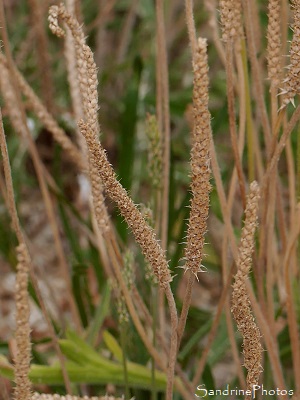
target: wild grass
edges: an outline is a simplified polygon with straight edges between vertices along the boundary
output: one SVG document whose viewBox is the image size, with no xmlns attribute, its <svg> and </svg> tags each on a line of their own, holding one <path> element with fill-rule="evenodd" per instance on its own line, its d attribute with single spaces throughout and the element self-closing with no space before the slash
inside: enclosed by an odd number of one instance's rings
<svg viewBox="0 0 300 400">
<path fill-rule="evenodd" d="M 300 399 L 299 290 L 299 239 L 300 147 L 298 122 L 300 2 L 233 0 L 207 1 L 194 5 L 192 0 L 164 2 L 68 0 L 60 4 L 36 1 L 4 2 L 0 0 L 0 18 L 2 45 L 0 56 L 0 86 L 1 100 L 0 141 L 2 158 L 0 224 L 1 276 L 15 278 L 14 300 L 0 291 L 0 399 L 33 400 L 72 399 L 160 399 L 225 398 L 240 399 Z M 42 329 L 34 322 L 35 314 L 45 322 Z M 13 315 L 14 329 L 9 325 Z"/>
</svg>

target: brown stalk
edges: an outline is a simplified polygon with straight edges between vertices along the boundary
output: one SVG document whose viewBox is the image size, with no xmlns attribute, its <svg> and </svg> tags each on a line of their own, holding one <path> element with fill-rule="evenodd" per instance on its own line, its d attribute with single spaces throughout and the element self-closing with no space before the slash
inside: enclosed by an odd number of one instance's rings
<svg viewBox="0 0 300 400">
<path fill-rule="evenodd" d="M 90 126 L 80 120 L 79 125 L 81 132 L 86 140 L 90 155 L 94 158 L 96 167 L 101 178 L 105 189 L 108 195 L 117 205 L 122 215 L 131 229 L 146 258 L 152 267 L 160 286 L 165 292 L 168 301 L 171 319 L 171 325 L 172 331 L 169 357 L 168 380 L 167 395 L 170 400 L 172 397 L 172 393 L 173 377 L 176 359 L 177 347 L 177 313 L 174 298 L 170 288 L 171 276 L 165 256 L 163 251 L 156 239 L 154 231 L 146 222 L 128 195 L 126 191 L 117 180 L 114 172 L 107 159 L 105 152 L 91 130 Z"/>
<path fill-rule="evenodd" d="M 234 255 L 237 248 L 235 241 L 235 237 L 233 231 L 230 212 L 229 211 L 225 193 L 223 186 L 222 180 L 216 154 L 215 148 L 212 136 L 210 133 L 211 138 L 210 141 L 210 149 L 211 163 L 212 169 L 216 184 L 217 190 L 222 212 L 226 230 L 225 235 L 228 235 L 230 239 L 230 245 Z M 196 385 L 200 378 L 203 370 L 203 360 L 201 359 L 197 367 L 195 375 L 193 379 L 193 384 Z"/>
<path fill-rule="evenodd" d="M 284 380 L 280 362 L 276 340 L 274 337 L 275 332 L 271 331 L 262 312 L 261 311 L 260 306 L 255 296 L 251 285 L 247 283 L 247 291 L 249 295 L 252 307 L 263 335 L 274 373 L 274 380 L 278 387 L 284 387 Z M 216 182 L 216 186 L 226 230 L 225 234 L 228 235 L 230 245 L 235 262 L 237 262 L 238 256 L 236 241 L 229 213 L 221 176 L 214 145 L 212 138 L 211 139 L 211 150 L 210 148 L 212 170 Z M 196 375 L 192 383 L 197 384 Z M 199 366 L 198 364 L 197 371 Z"/>
<path fill-rule="evenodd" d="M 49 132 L 52 134 L 55 141 L 60 144 L 63 149 L 67 152 L 74 163 L 76 165 L 82 170 L 85 170 L 85 165 L 81 155 L 79 151 L 75 145 L 71 141 L 67 136 L 63 129 L 60 128 L 54 119 L 41 102 L 34 92 L 14 65 L 14 63 L 10 64 L 10 68 L 13 72 L 13 75 L 20 89 L 28 100 L 28 104 L 29 108 L 33 110 Z M 2 67 L 8 67 L 8 59 L 2 54 L 0 54 L 0 62 L 2 65 Z"/>
<path fill-rule="evenodd" d="M 242 155 L 245 141 L 246 106 L 246 81 L 247 77 L 244 72 L 242 56 L 241 55 L 241 43 L 236 39 L 234 46 L 238 75 L 238 81 L 239 85 L 238 90 L 240 107 L 239 105 L 240 115 L 239 138 L 237 143 L 239 159 Z M 241 364 L 234 331 L 230 308 L 229 295 L 225 300 L 225 314 L 229 339 L 232 351 L 233 359 L 235 363 L 239 381 L 242 388 L 246 387 L 245 380 Z M 236 167 L 235 165 L 229 187 L 229 192 L 227 201 L 228 209 L 231 217 L 236 190 L 236 184 L 238 176 Z M 231 279 L 232 273 L 227 278 L 228 270 L 227 266 L 228 250 L 228 240 L 226 235 L 224 234 L 222 246 L 222 261 L 223 281 L 225 285 L 226 279 Z M 231 70 L 231 79 L 227 79 L 227 93 L 231 85 L 232 99 L 231 104 L 234 99 L 233 74 L 232 64 L 233 60 L 230 62 L 226 60 L 225 65 L 227 70 Z M 226 42 L 226 48 L 229 52 L 232 45 L 231 42 Z M 232 108 L 232 123 L 234 123 L 234 130 L 235 132 L 234 110 Z M 245 205 L 246 198 L 245 196 L 243 202 Z M 237 26 L 242 22 L 240 21 L 236 24 Z M 238 29 L 242 32 L 242 26 Z"/>
<path fill-rule="evenodd" d="M 101 26 L 105 25 L 106 20 L 115 5 L 116 1 L 117 0 L 111 0 L 111 1 L 107 3 L 103 2 L 100 2 L 100 4 L 103 3 L 103 8 L 101 8 L 96 17 L 88 26 L 87 24 L 86 30 L 88 33 L 93 29 L 97 27 L 101 28 Z"/>
<path fill-rule="evenodd" d="M 147 308 L 136 287 L 134 285 L 132 291 L 134 298 L 134 302 L 136 305 L 136 307 L 141 313 L 150 330 L 152 328 L 153 324 L 152 316 L 150 314 Z M 175 369 L 178 376 L 182 381 L 182 383 L 186 386 L 187 390 L 190 390 L 190 393 L 194 394 L 194 385 L 189 381 L 181 367 L 177 362 Z M 168 354 L 166 342 L 166 338 L 162 336 L 158 329 L 156 333 L 158 343 L 163 351 L 165 357 Z"/>
<path fill-rule="evenodd" d="M 239 381 L 242 388 L 246 387 L 245 377 L 244 376 L 244 372 L 240 360 L 240 355 L 235 336 L 235 330 L 234 328 L 230 305 L 230 298 L 229 293 L 226 298 L 224 306 L 225 312 L 226 323 L 229 341 L 231 347 L 233 362 L 234 362 Z M 222 252 L 222 256 L 221 260 L 222 264 L 223 283 L 224 285 L 228 274 L 228 263 L 231 262 L 231 256 L 228 252 L 228 239 L 226 235 L 223 235 Z M 233 274 L 227 278 L 232 279 Z"/>
<path fill-rule="evenodd" d="M 107 244 L 108 251 L 114 271 L 122 290 L 125 300 L 127 306 L 134 324 L 139 334 L 149 353 L 153 358 L 155 362 L 163 371 L 167 372 L 169 379 L 169 369 L 165 360 L 161 358 L 161 356 L 157 350 L 153 346 L 152 341 L 148 337 L 140 320 L 137 313 L 132 300 L 132 297 L 125 283 L 120 269 L 117 262 L 115 252 L 113 246 L 108 239 Z M 185 400 L 190 399 L 190 392 L 186 390 L 180 382 L 175 378 L 175 384 L 177 388 L 183 396 Z M 177 345 L 175 341 L 176 347 Z M 167 297 L 168 300 L 168 294 Z M 176 336 L 177 339 L 177 333 Z"/>
<path fill-rule="evenodd" d="M 77 77 L 78 72 L 77 70 L 76 51 L 73 37 L 71 32 L 68 28 L 66 32 L 64 53 L 66 61 L 66 65 L 68 74 L 68 80 L 74 115 L 76 121 L 84 117 L 82 99 L 80 91 L 79 83 Z M 86 151 L 84 139 L 82 137 L 78 128 L 77 128 L 76 132 L 78 145 L 81 150 L 82 154 L 86 156 Z M 66 0 L 66 7 L 68 11 L 71 15 L 75 15 L 75 5 L 74 0 Z"/>
<path fill-rule="evenodd" d="M 264 178 L 264 186 L 266 186 L 268 181 L 273 178 L 274 172 L 275 167 L 276 167 L 280 157 L 281 153 L 283 150 L 289 137 L 296 125 L 300 118 L 300 108 L 299 105 L 293 113 L 292 116 L 288 122 L 281 136 L 279 141 L 276 146 L 272 157 L 268 165 Z"/>
<path fill-rule="evenodd" d="M 169 194 L 169 184 L 170 162 L 170 138 L 171 134 L 170 129 L 169 91 L 169 87 L 168 64 L 166 42 L 164 16 L 164 12 L 163 8 L 164 4 L 164 0 L 156 0 L 156 10 L 157 32 L 157 79 L 159 75 L 159 81 L 162 87 L 158 89 L 161 94 L 162 99 L 161 104 L 162 109 L 160 113 L 162 120 L 158 119 L 159 123 L 163 122 L 161 132 L 163 132 L 163 182 L 162 205 L 161 236 L 162 246 L 163 250 L 167 248 L 168 222 Z"/>
<path fill-rule="evenodd" d="M 185 8 L 186 22 L 188 31 L 188 35 L 191 48 L 192 52 L 192 58 L 194 59 L 195 56 L 197 51 L 198 46 L 197 43 L 197 39 L 193 10 L 193 0 L 185 0 Z"/>
<path fill-rule="evenodd" d="M 296 176 L 294 166 L 295 166 L 295 162 L 291 140 L 290 136 L 287 142 L 285 151 L 286 155 L 286 160 L 288 173 L 288 177 L 289 199 L 290 219 L 289 224 L 291 228 L 295 220 L 296 200 L 297 200 L 296 187 Z"/>
<path fill-rule="evenodd" d="M 239 124 L 238 143 L 238 147 L 239 157 L 241 158 L 244 149 L 245 141 L 246 114 L 246 106 L 245 97 L 246 99 L 245 80 L 246 78 L 243 69 L 243 65 L 240 50 L 237 48 L 235 52 L 236 56 L 236 60 L 238 76 L 239 90 L 238 88 L 239 98 Z M 231 214 L 232 214 L 232 209 L 234 202 L 236 192 L 237 172 L 236 167 L 234 167 L 230 182 L 228 194 L 228 207 Z"/>
<path fill-rule="evenodd" d="M 260 328 L 262 332 L 263 337 L 268 353 L 268 355 L 271 361 L 271 365 L 273 373 L 274 382 L 278 388 L 282 390 L 286 388 L 284 380 L 283 373 L 279 356 L 277 344 L 268 322 L 265 318 L 261 310 L 260 306 L 255 297 L 252 286 L 248 280 L 246 283 L 247 291 L 255 317 Z M 286 400 L 289 398 L 285 395 L 279 395 L 279 399 Z"/>
<path fill-rule="evenodd" d="M 130 38 L 133 32 L 134 23 L 135 23 L 138 0 L 133 0 L 130 5 L 124 24 L 124 25 L 120 34 L 120 42 L 116 52 L 116 60 L 117 64 L 121 64 L 124 60 L 124 58 L 127 52 L 130 41 Z"/>
<path fill-rule="evenodd" d="M 234 99 L 234 95 L 233 72 L 234 74 L 233 65 L 233 41 L 226 42 L 226 62 L 225 64 L 227 80 L 227 94 L 228 106 L 229 124 L 231 141 L 235 163 L 235 167 L 237 172 L 239 186 L 243 207 L 245 207 L 246 201 L 246 197 L 245 184 L 243 172 L 242 168 L 242 164 L 239 152 L 237 139 L 236 126 L 235 116 Z"/>
<path fill-rule="evenodd" d="M 163 164 L 163 168 L 161 202 L 159 202 L 161 209 L 161 215 L 160 232 L 162 248 L 167 250 L 168 232 L 169 197 L 169 185 L 170 163 L 170 142 L 171 138 L 170 123 L 169 96 L 169 87 L 168 64 L 167 50 L 165 30 L 164 7 L 164 0 L 155 0 L 156 22 L 156 93 L 156 98 L 157 102 L 156 106 L 159 129 L 162 134 Z M 163 333 L 165 329 L 166 322 L 163 291 L 159 289 L 158 296 L 158 301 L 160 328 Z M 167 397 L 172 396 L 170 387 L 169 385 Z"/>
<path fill-rule="evenodd" d="M 34 37 L 36 44 L 36 52 L 38 63 L 38 67 L 40 78 L 43 99 L 49 112 L 53 115 L 54 107 L 53 101 L 54 97 L 53 84 L 51 73 L 49 56 L 48 47 L 48 42 L 46 32 L 44 28 L 44 16 L 45 18 L 43 3 L 38 0 L 29 0 L 31 22 L 35 33 Z"/>
<path fill-rule="evenodd" d="M 18 50 L 15 55 L 15 61 L 17 66 L 23 65 L 24 61 L 28 56 L 28 55 L 32 49 L 34 41 L 34 38 L 35 32 L 33 28 L 29 29 L 26 36 L 23 40 Z"/>
<path fill-rule="evenodd" d="M 18 240 L 19 244 L 26 247 L 26 252 L 29 258 L 29 254 L 19 220 L 16 207 L 10 166 L 2 120 L 1 109 L 0 111 L 0 143 L 3 160 L 4 171 L 7 195 L 9 207 L 9 213 L 12 220 L 12 224 Z M 64 358 L 59 346 L 53 326 L 41 294 L 32 264 L 30 258 L 28 261 L 30 267 L 29 271 L 31 280 L 40 306 L 48 327 L 50 336 L 61 365 L 64 382 L 69 394 L 71 393 L 71 385 L 66 371 Z M 0 22 L 1 20 L 1 9 L 3 5 L 0 1 Z M 28 336 L 28 341 L 31 341 Z"/>
<path fill-rule="evenodd" d="M 261 120 L 262 125 L 265 137 L 265 141 L 267 150 L 270 150 L 271 132 L 270 125 L 264 99 L 264 94 L 263 85 L 261 79 L 262 74 L 261 73 L 259 63 L 257 57 L 257 52 L 256 48 L 254 28 L 252 22 L 253 15 L 252 14 L 252 8 L 250 0 L 244 0 L 243 4 L 245 20 L 246 34 L 248 46 L 248 50 L 251 66 L 253 78 L 255 89 L 256 98 L 259 110 L 259 116 Z"/>
<path fill-rule="evenodd" d="M 225 65 L 226 59 L 224 47 L 222 42 L 220 38 L 219 26 L 218 15 L 216 0 L 204 0 L 204 5 L 207 10 L 209 14 L 209 19 L 208 23 L 212 31 L 212 36 L 215 47 L 221 61 L 223 65 Z"/>
<path fill-rule="evenodd" d="M 235 264 L 233 262 L 226 279 L 224 282 L 221 294 L 213 321 L 210 331 L 208 335 L 207 340 L 200 359 L 197 366 L 196 372 L 193 379 L 192 384 L 196 386 L 200 379 L 203 373 L 209 352 L 215 338 L 222 314 L 229 291 L 231 287 L 231 283 L 233 274 L 235 268 Z M 244 382 L 241 386 L 245 386 Z M 241 374 L 238 372 L 239 376 Z"/>
<path fill-rule="evenodd" d="M 266 284 L 267 306 L 267 315 L 270 317 L 268 318 L 270 325 L 274 327 L 274 304 L 273 293 L 274 279 L 273 262 L 274 258 L 275 246 L 276 241 L 273 240 L 276 238 L 274 231 L 275 225 L 275 216 L 277 176 L 275 180 L 274 178 L 270 183 L 269 189 L 268 204 L 266 208 L 267 214 L 265 227 L 266 233 L 266 249 L 265 253 L 266 257 Z"/>
<path fill-rule="evenodd" d="M 70 14 L 66 10 L 63 4 L 59 6 L 52 6 L 49 11 L 49 26 L 53 33 L 59 37 L 65 37 L 65 32 L 59 27 L 59 19 L 62 19 L 70 30 L 74 40 L 73 47 L 75 47 L 75 52 L 77 65 L 76 78 L 78 76 L 81 99 L 83 110 L 78 110 L 89 122 L 91 128 L 96 138 L 100 136 L 100 129 L 98 121 L 98 98 L 97 87 L 98 83 L 97 74 L 97 70 L 91 50 L 86 44 L 83 30 L 76 19 Z M 95 165 L 94 156 L 88 157 L 89 171 L 89 177 L 91 184 L 93 199 L 95 217 L 97 221 L 100 231 L 105 231 L 109 229 L 109 218 L 105 204 L 103 195 L 102 184 Z M 85 143 L 82 149 L 86 148 Z"/>
<path fill-rule="evenodd" d="M 14 64 L 10 50 L 10 47 L 7 32 L 3 4 L 3 0 L 0 0 L 0 23 L 2 26 L 2 36 L 8 67 L 8 69 L 17 102 L 17 107 L 20 111 L 22 120 L 23 129 L 23 133 L 28 141 L 29 149 L 37 175 L 38 180 L 45 204 L 47 213 L 52 230 L 56 249 L 60 265 L 67 287 L 68 299 L 74 322 L 79 331 L 81 328 L 81 324 L 78 312 L 72 293 L 72 288 L 69 273 L 69 268 L 67 264 L 61 242 L 54 209 L 46 182 L 43 175 L 42 165 L 35 145 L 33 141 L 27 124 L 26 117 L 22 102 L 20 96 L 17 80 L 15 76 L 15 69 Z"/>
<path fill-rule="evenodd" d="M 298 203 L 296 210 L 294 222 L 291 228 L 290 236 L 288 240 L 287 249 L 284 257 L 283 264 L 284 276 L 286 295 L 286 305 L 288 325 L 291 342 L 292 355 L 293 365 L 293 369 L 295 380 L 296 392 L 300 394 L 300 382 L 298 378 L 300 375 L 300 356 L 299 337 L 299 333 L 297 325 L 297 313 L 295 307 L 295 302 L 293 301 L 294 295 L 293 297 L 292 277 L 291 258 L 293 257 L 293 253 L 296 247 L 300 232 L 300 203 Z"/>
</svg>

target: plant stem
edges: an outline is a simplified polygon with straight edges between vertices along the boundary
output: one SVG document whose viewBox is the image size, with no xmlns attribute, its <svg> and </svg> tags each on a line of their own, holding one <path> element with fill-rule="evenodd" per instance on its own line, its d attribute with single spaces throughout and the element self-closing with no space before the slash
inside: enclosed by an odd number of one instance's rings
<svg viewBox="0 0 300 400">
<path fill-rule="evenodd" d="M 124 373 L 125 389 L 125 400 L 129 400 L 130 398 L 129 380 L 128 377 L 127 358 L 127 339 L 126 330 L 127 324 L 122 321 L 120 323 L 120 327 L 121 345 L 123 354 L 122 361 Z"/>
<path fill-rule="evenodd" d="M 151 287 L 152 297 L 152 321 L 153 341 L 153 347 L 156 348 L 156 340 L 157 320 L 157 314 L 158 300 L 157 296 L 158 294 L 158 290 L 157 286 L 153 286 Z M 157 400 L 157 391 L 156 387 L 155 370 L 155 362 L 152 356 L 151 369 L 152 389 L 152 400 Z"/>
</svg>

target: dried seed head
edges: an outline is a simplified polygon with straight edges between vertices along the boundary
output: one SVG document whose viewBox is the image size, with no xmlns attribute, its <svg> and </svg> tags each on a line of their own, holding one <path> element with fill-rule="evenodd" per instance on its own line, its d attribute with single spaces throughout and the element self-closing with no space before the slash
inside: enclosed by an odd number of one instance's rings
<svg viewBox="0 0 300 400">
<path fill-rule="evenodd" d="M 103 183 L 105 189 L 108 195 L 117 205 L 122 215 L 131 229 L 137 242 L 140 246 L 144 255 L 151 265 L 156 276 L 157 276 L 160 286 L 164 288 L 168 286 L 172 279 L 164 253 L 156 238 L 155 232 L 146 222 L 128 195 L 126 191 L 117 180 L 116 176 L 98 139 L 94 135 L 88 123 L 79 120 L 79 127 L 86 140 L 88 149 L 95 161 L 96 166 Z"/>
<path fill-rule="evenodd" d="M 99 136 L 98 113 L 98 96 L 97 89 L 98 83 L 96 66 L 91 49 L 86 45 L 85 38 L 82 27 L 74 17 L 66 11 L 64 4 L 60 4 L 59 6 L 51 6 L 49 10 L 49 15 L 48 19 L 50 28 L 53 33 L 59 37 L 64 37 L 65 33 L 59 26 L 59 19 L 65 22 L 72 34 L 75 42 L 76 55 L 78 71 L 78 78 L 80 83 L 80 87 L 85 116 L 85 119 L 88 120 L 95 135 Z"/>
<path fill-rule="evenodd" d="M 235 40 L 240 38 L 243 34 L 242 21 L 242 5 L 241 0 L 220 0 L 220 12 L 222 28 L 222 38 L 225 43 L 231 40 Z"/>
<path fill-rule="evenodd" d="M 278 87 L 280 83 L 282 72 L 281 74 L 282 67 L 281 44 L 281 17 L 280 19 L 281 1 L 279 0 L 269 0 L 269 5 L 268 7 L 269 11 L 268 18 L 269 16 L 267 36 L 268 42 L 267 49 L 268 71 L 268 77 L 271 81 L 271 86 Z"/>
<path fill-rule="evenodd" d="M 60 4 L 60 6 L 52 6 L 49 10 L 49 26 L 53 33 L 61 37 L 63 32 L 57 23 L 59 19 L 65 22 L 73 35 L 76 53 L 78 77 L 85 120 L 89 121 L 91 131 L 96 139 L 100 136 L 100 129 L 98 121 L 98 96 L 97 89 L 98 83 L 96 66 L 91 49 L 86 45 L 83 30 L 76 19 L 66 11 L 64 4 Z M 97 223 L 102 233 L 109 231 L 109 219 L 104 200 L 102 182 L 95 165 L 95 161 L 92 154 L 90 154 L 89 161 L 89 174 L 91 182 L 94 207 Z"/>
<path fill-rule="evenodd" d="M 294 16 L 293 20 L 294 20 L 292 28 L 293 32 L 293 36 L 290 47 L 290 64 L 287 68 L 288 70 L 287 75 L 283 82 L 282 95 L 282 108 L 291 102 L 294 106 L 294 99 L 295 95 L 300 93 L 300 0 L 294 0 L 293 2 Z"/>
<path fill-rule="evenodd" d="M 237 272 L 235 276 L 235 281 L 233 286 L 232 299 L 232 306 L 231 310 L 236 321 L 238 329 L 241 333 L 243 337 L 243 344 L 244 364 L 247 370 L 247 389 L 252 390 L 253 385 L 257 385 L 262 369 L 261 360 L 262 362 L 262 346 L 260 342 L 261 335 L 252 315 L 250 301 L 247 294 L 246 283 L 251 266 L 252 260 L 252 255 L 254 248 L 254 236 L 257 223 L 257 218 L 259 194 L 259 188 L 257 183 L 253 182 L 250 187 L 250 191 L 247 200 L 247 204 L 245 212 L 245 221 L 240 242 L 238 259 L 237 264 Z"/>
<path fill-rule="evenodd" d="M 31 400 L 31 384 L 28 376 L 30 367 L 31 350 L 29 318 L 30 315 L 28 289 L 28 281 L 29 265 L 30 261 L 25 244 L 20 244 L 17 248 L 17 260 L 18 258 L 16 281 L 16 334 L 15 332 L 17 350 L 14 362 L 15 362 L 15 381 L 16 385 L 14 395 L 15 400 Z"/>
<path fill-rule="evenodd" d="M 211 118 L 208 109 L 208 76 L 207 45 L 205 39 L 199 39 L 194 61 L 194 78 L 193 101 L 194 125 L 192 139 L 191 162 L 191 187 L 193 196 L 191 203 L 191 209 L 187 237 L 187 244 L 185 252 L 186 263 L 184 268 L 191 270 L 197 277 L 197 273 L 201 271 L 201 264 L 203 256 L 204 237 L 207 229 L 207 222 L 209 207 L 209 194 L 211 190 L 211 186 L 209 182 L 210 178 L 210 139 L 211 131 L 210 120 Z"/>
</svg>

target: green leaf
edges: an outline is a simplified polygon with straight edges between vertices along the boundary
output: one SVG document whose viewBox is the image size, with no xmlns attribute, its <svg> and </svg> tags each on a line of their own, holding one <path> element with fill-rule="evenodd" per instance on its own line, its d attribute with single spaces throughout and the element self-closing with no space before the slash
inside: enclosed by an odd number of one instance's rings
<svg viewBox="0 0 300 400">
<path fill-rule="evenodd" d="M 89 327 L 88 331 L 87 338 L 88 343 L 92 345 L 95 344 L 95 341 L 102 325 L 105 318 L 109 313 L 110 312 L 110 308 L 111 290 L 109 284 L 106 284 L 103 290 L 102 298 L 100 303 L 96 310 L 93 321 L 92 322 Z"/>
<path fill-rule="evenodd" d="M 114 356 L 119 362 L 122 362 L 123 357 L 123 353 L 121 348 L 117 341 L 108 331 L 104 331 L 103 334 L 103 338 L 106 345 L 111 352 Z"/>
</svg>

